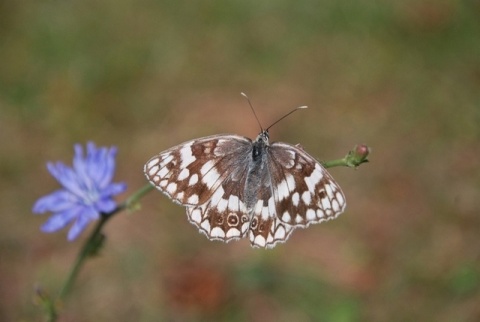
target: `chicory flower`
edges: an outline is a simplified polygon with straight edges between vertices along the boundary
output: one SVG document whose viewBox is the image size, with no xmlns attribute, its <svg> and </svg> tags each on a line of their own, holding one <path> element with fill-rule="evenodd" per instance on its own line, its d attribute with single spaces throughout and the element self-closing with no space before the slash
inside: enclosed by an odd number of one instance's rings
<svg viewBox="0 0 480 322">
<path fill-rule="evenodd" d="M 82 146 L 78 144 L 74 145 L 75 154 L 72 167 L 67 166 L 61 162 L 47 163 L 47 169 L 64 188 L 60 189 L 37 200 L 33 207 L 33 213 L 41 214 L 47 212 L 54 213 L 41 227 L 42 231 L 48 233 L 58 231 L 73 222 L 66 238 L 70 241 L 75 240 L 91 221 L 97 220 L 101 214 L 108 214 L 118 207 L 113 197 L 125 191 L 126 183 L 112 183 L 115 167 L 115 160 L 117 149 L 113 147 L 96 147 L 94 143 L 88 142 L 85 156 Z"/>
</svg>

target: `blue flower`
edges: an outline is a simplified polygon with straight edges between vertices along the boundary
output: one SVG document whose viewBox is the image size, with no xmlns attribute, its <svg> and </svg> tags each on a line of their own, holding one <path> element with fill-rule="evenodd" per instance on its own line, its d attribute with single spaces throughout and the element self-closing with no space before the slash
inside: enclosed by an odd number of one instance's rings
<svg viewBox="0 0 480 322">
<path fill-rule="evenodd" d="M 86 145 L 87 151 L 85 156 L 81 145 L 76 144 L 74 148 L 73 168 L 67 166 L 61 162 L 47 164 L 47 168 L 51 175 L 64 187 L 37 200 L 33 207 L 33 213 L 53 212 L 52 216 L 42 225 L 41 230 L 48 233 L 54 232 L 63 228 L 70 223 L 74 222 L 68 233 L 68 240 L 72 242 L 85 229 L 89 222 L 97 220 L 101 213 L 107 214 L 113 211 L 117 205 L 112 197 L 125 191 L 126 183 L 112 183 L 115 167 L 115 160 L 117 149 L 113 147 L 96 147 L 94 143 L 90 142 Z"/>
</svg>

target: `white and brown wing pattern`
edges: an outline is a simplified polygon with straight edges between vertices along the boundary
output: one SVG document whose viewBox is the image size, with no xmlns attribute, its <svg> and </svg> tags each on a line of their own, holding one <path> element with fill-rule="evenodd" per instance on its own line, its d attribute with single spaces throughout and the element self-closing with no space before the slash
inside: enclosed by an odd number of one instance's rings
<svg viewBox="0 0 480 322">
<path fill-rule="evenodd" d="M 211 240 L 221 240 L 226 242 L 248 236 L 253 247 L 273 248 L 277 242 L 285 242 L 295 227 L 301 227 L 335 218 L 345 209 L 345 197 L 339 186 L 320 163 L 298 146 L 294 146 L 284 143 L 269 144 L 268 130 L 260 133 L 255 141 L 241 136 L 226 134 L 192 140 L 167 150 L 154 157 L 147 162 L 144 169 L 146 176 L 151 183 L 175 202 L 185 206 L 189 221 L 194 224 Z"/>
<path fill-rule="evenodd" d="M 248 229 L 250 220 L 243 202 L 243 196 L 249 163 L 248 159 L 251 154 L 252 146 L 252 141 L 244 137 L 226 134 L 207 137 L 186 142 L 167 150 L 152 158 L 146 163 L 144 171 L 148 179 L 156 188 L 164 193 L 174 201 L 187 207 L 187 214 L 190 221 L 198 227 L 200 231 L 206 234 L 209 239 L 216 239 L 226 241 L 243 237 Z"/>
<path fill-rule="evenodd" d="M 240 160 L 240 156 L 248 157 L 252 148 L 252 141 L 247 138 L 235 135 L 216 135 L 186 142 L 164 151 L 150 159 L 145 165 L 144 170 L 148 180 L 159 190 L 164 193 L 175 202 L 187 206 L 195 206 L 202 205 L 209 201 L 221 186 L 222 182 L 229 177 L 239 180 L 243 177 L 248 165 L 248 160 Z"/>
<path fill-rule="evenodd" d="M 263 155 L 265 161 L 260 162 L 266 166 L 258 169 L 260 182 L 249 185 L 248 191 L 256 191 L 255 205 L 252 210 L 252 218 L 249 235 L 252 246 L 270 248 L 274 247 L 276 243 L 286 241 L 294 228 L 300 227 L 304 228 L 313 223 L 318 223 L 335 218 L 344 211 L 346 204 L 342 190 L 321 164 L 299 147 L 283 143 L 274 143 L 266 146 Z M 255 177 L 255 172 L 249 171 L 249 177 Z"/>
<path fill-rule="evenodd" d="M 314 158 L 304 151 L 301 147 L 279 142 L 275 142 L 269 148 L 270 161 L 269 164 L 270 174 L 274 185 L 273 202 L 276 206 L 276 211 L 278 219 L 283 223 L 297 227 L 306 227 L 310 224 L 314 223 L 318 223 L 335 218 L 344 211 L 346 206 L 345 197 L 340 187 L 321 164 Z"/>
</svg>

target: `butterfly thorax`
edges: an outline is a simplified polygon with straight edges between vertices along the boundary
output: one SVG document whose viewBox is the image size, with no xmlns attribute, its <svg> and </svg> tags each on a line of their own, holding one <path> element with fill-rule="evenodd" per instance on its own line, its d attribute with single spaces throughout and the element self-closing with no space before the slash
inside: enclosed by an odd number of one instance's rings
<svg viewBox="0 0 480 322">
<path fill-rule="evenodd" d="M 269 145 L 268 141 L 269 139 L 268 131 L 265 130 L 260 133 L 252 145 L 251 160 L 250 158 L 244 192 L 245 196 L 245 203 L 248 210 L 251 211 L 266 189 L 270 192 L 270 180 L 266 180 L 269 178 L 267 169 L 268 163 L 266 159 L 268 158 L 268 152 L 267 152 Z"/>
<path fill-rule="evenodd" d="M 253 142 L 252 157 L 252 161 L 261 160 L 266 148 L 269 144 L 268 142 L 269 140 L 269 135 L 267 130 L 263 130 L 257 137 L 255 141 Z"/>
</svg>

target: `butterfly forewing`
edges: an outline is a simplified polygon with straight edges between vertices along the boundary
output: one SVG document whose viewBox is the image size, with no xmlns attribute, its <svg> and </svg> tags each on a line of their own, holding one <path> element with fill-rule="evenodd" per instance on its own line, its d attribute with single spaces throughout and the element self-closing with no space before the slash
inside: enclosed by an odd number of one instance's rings
<svg viewBox="0 0 480 322">
<path fill-rule="evenodd" d="M 174 201 L 185 206 L 193 206 L 205 204 L 228 177 L 242 178 L 242 170 L 240 165 L 238 155 L 248 155 L 251 148 L 251 140 L 237 135 L 216 135 L 186 142 L 169 149 L 150 159 L 146 164 L 144 170 L 148 180 L 158 189 L 163 192 Z"/>
<path fill-rule="evenodd" d="M 305 227 L 312 223 L 317 223 L 334 218 L 344 211 L 345 205 L 345 198 L 342 190 L 322 165 L 300 147 L 291 145 L 284 143 L 277 142 L 272 144 L 269 150 L 270 158 L 269 167 L 274 189 L 273 195 L 276 212 L 277 217 L 283 222 L 290 225 L 301 227 Z"/>
</svg>

